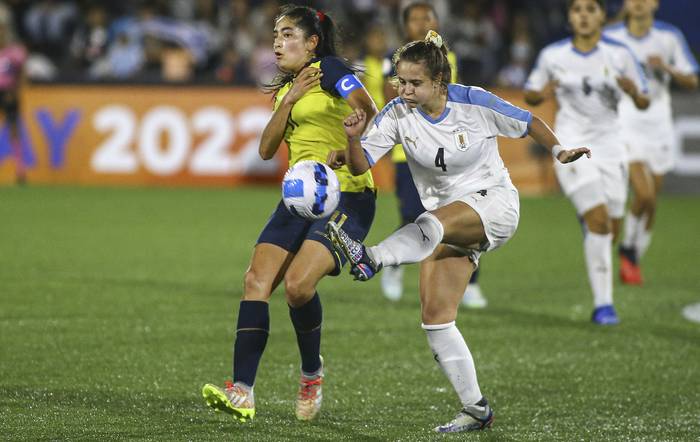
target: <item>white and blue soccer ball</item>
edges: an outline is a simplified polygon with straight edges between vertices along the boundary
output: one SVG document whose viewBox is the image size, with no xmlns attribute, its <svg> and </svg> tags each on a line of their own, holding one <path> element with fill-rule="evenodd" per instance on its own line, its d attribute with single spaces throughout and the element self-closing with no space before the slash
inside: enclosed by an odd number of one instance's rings
<svg viewBox="0 0 700 442">
<path fill-rule="evenodd" d="M 330 216 L 337 207 L 340 199 L 340 185 L 337 177 L 333 170 L 325 164 L 316 161 L 306 160 L 294 164 L 285 174 L 282 184 L 282 195 L 284 204 L 291 213 L 307 219 L 314 220 Z"/>
</svg>

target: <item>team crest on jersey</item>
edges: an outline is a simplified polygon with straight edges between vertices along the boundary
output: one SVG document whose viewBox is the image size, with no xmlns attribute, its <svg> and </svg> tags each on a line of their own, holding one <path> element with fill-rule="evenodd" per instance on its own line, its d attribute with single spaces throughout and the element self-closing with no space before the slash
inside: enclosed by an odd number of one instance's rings
<svg viewBox="0 0 700 442">
<path fill-rule="evenodd" d="M 469 141 L 466 129 L 461 128 L 457 129 L 453 132 L 453 136 L 456 144 L 457 149 L 461 151 L 466 151 L 469 147 Z"/>
</svg>

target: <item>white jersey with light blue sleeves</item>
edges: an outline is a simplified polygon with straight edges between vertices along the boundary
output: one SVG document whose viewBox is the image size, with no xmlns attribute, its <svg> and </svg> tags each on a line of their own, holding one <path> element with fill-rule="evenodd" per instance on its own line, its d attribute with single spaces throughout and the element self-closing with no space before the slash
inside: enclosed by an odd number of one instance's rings
<svg viewBox="0 0 700 442">
<path fill-rule="evenodd" d="M 510 184 L 510 178 L 498 151 L 497 136 L 516 138 L 526 136 L 532 116 L 530 112 L 519 108 L 480 88 L 450 83 L 448 87 L 446 107 L 442 115 L 434 119 L 419 108 L 411 108 L 399 97 L 389 102 L 375 118 L 362 142 L 366 157 L 372 166 L 396 144 L 401 143 L 406 153 L 408 164 L 422 202 L 426 209 L 433 210 L 470 194 L 501 184 Z"/>
<path fill-rule="evenodd" d="M 593 50 L 587 52 L 578 51 L 570 38 L 551 44 L 542 50 L 525 86 L 526 90 L 540 91 L 551 81 L 556 81 L 558 85 L 555 91 L 559 107 L 555 121 L 555 132 L 563 145 L 572 147 L 589 146 L 596 143 L 603 143 L 607 148 L 592 153 L 599 158 L 625 158 L 625 147 L 619 138 L 620 126 L 618 114 L 618 104 L 624 93 L 618 85 L 616 78 L 622 76 L 629 78 L 634 82 L 640 92 L 647 93 L 647 83 L 641 67 L 629 49 L 624 44 L 603 36 Z"/>
<path fill-rule="evenodd" d="M 682 74 L 697 74 L 699 70 L 697 61 L 691 52 L 683 35 L 679 29 L 672 25 L 659 21 L 654 21 L 653 25 L 646 35 L 640 37 L 632 36 L 623 22 L 604 29 L 605 35 L 624 43 L 628 46 L 642 65 L 646 74 L 649 84 L 649 95 L 652 102 L 647 110 L 638 110 L 631 99 L 627 98 L 622 101 L 620 108 L 623 124 L 632 125 L 632 130 L 649 128 L 648 124 L 664 123 L 670 128 L 672 117 L 671 98 L 670 89 L 671 77 L 668 73 L 652 69 L 648 64 L 649 57 L 654 56 L 660 57 L 664 63 L 671 66 Z"/>
</svg>

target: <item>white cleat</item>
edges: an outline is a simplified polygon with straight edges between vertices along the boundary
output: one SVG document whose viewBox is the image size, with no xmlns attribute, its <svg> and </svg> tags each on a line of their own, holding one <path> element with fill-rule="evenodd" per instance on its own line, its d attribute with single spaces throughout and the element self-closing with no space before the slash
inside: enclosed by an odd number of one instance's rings
<svg viewBox="0 0 700 442">
<path fill-rule="evenodd" d="M 384 296 L 391 301 L 398 301 L 402 297 L 403 287 L 403 279 L 404 269 L 400 266 L 388 266 L 383 269 L 381 277 L 381 285 Z"/>
<path fill-rule="evenodd" d="M 300 383 L 296 401 L 296 409 L 295 414 L 298 420 L 305 421 L 311 421 L 317 416 L 320 411 L 322 403 L 322 387 L 324 374 L 323 373 L 323 359 L 321 356 L 321 367 L 317 375 L 311 378 L 306 377 L 302 372 Z"/>
<path fill-rule="evenodd" d="M 488 303 L 487 299 L 484 297 L 479 285 L 477 284 L 469 284 L 466 289 L 462 299 L 461 303 L 464 307 L 474 309 L 478 309 L 485 308 Z"/>
<path fill-rule="evenodd" d="M 471 405 L 466 407 L 459 412 L 453 420 L 443 425 L 434 428 L 434 431 L 440 433 L 452 433 L 484 430 L 491 427 L 494 419 L 494 414 L 488 403 L 482 406 L 476 405 Z"/>
</svg>

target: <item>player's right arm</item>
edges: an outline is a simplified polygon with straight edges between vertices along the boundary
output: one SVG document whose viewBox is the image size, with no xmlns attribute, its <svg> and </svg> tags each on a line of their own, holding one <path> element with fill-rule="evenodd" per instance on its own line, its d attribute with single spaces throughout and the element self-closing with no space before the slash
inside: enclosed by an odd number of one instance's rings
<svg viewBox="0 0 700 442">
<path fill-rule="evenodd" d="M 555 95 L 555 90 L 559 83 L 551 76 L 547 66 L 547 57 L 544 49 L 538 57 L 537 61 L 530 74 L 524 87 L 524 96 L 525 102 L 529 105 L 536 106 Z"/>
<path fill-rule="evenodd" d="M 369 129 L 363 138 L 363 133 L 366 125 L 367 115 L 363 109 L 358 108 L 344 120 L 344 127 L 348 141 L 345 157 L 349 170 L 353 175 L 361 175 L 374 165 L 381 157 L 387 153 L 399 142 L 396 121 L 389 114 L 388 107 L 392 106 L 391 102 L 374 120 L 370 125 Z"/>
<path fill-rule="evenodd" d="M 323 74 L 318 68 L 305 67 L 297 76 L 293 81 L 293 84 L 289 91 L 285 94 L 262 133 L 259 149 L 260 156 L 264 161 L 272 158 L 278 150 L 283 138 L 287 124 L 288 119 L 294 104 L 310 89 L 320 84 L 320 79 Z"/>
</svg>

